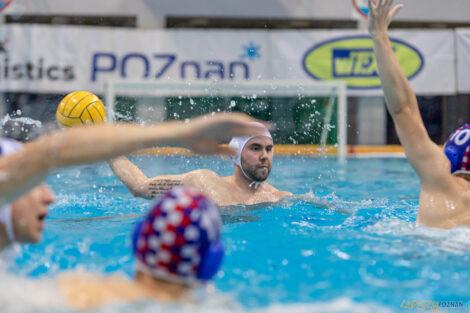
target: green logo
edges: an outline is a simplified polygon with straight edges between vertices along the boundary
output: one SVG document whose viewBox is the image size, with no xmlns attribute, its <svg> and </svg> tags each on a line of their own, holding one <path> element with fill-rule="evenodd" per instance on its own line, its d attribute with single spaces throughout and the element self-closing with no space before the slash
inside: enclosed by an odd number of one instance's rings
<svg viewBox="0 0 470 313">
<path fill-rule="evenodd" d="M 381 85 L 378 73 L 376 61 L 373 51 L 373 43 L 370 37 L 366 36 L 353 36 L 337 38 L 317 44 L 306 53 L 303 59 L 303 66 L 306 72 L 315 79 L 320 80 L 345 80 L 349 88 L 377 88 Z M 414 47 L 400 40 L 395 39 L 391 39 L 392 46 L 401 67 L 407 78 L 411 79 L 419 73 L 424 65 L 424 59 L 420 52 Z"/>
</svg>

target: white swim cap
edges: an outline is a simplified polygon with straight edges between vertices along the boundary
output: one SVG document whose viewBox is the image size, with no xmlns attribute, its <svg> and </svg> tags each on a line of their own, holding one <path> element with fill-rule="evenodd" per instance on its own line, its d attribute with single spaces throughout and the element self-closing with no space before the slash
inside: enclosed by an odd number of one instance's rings
<svg viewBox="0 0 470 313">
<path fill-rule="evenodd" d="M 239 167 L 246 178 L 252 182 L 250 185 L 251 187 L 253 184 L 256 190 L 259 185 L 262 185 L 262 182 L 256 181 L 249 177 L 248 176 L 243 169 L 241 163 L 241 156 L 243 149 L 249 140 L 257 136 L 264 136 L 269 138 L 272 140 L 271 134 L 267 128 L 262 124 L 258 122 L 251 122 L 251 124 L 256 125 L 261 127 L 260 132 L 252 136 L 247 136 L 233 137 L 229 143 L 229 147 L 237 152 L 231 157 L 231 158 L 235 165 L 239 166 Z"/>
<path fill-rule="evenodd" d="M 9 203 L 0 208 L 0 223 L 4 224 L 8 238 L 11 242 L 15 242 L 15 236 L 13 228 L 12 220 L 11 215 L 11 209 L 12 211 L 11 203 Z M 0 157 L 14 153 L 22 148 L 22 144 L 19 142 L 12 139 L 4 138 L 0 138 Z"/>
</svg>

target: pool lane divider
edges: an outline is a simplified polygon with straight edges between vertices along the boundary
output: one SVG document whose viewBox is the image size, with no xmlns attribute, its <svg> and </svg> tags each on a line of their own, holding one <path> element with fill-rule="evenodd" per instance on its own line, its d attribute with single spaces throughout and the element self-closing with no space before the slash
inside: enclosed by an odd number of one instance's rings
<svg viewBox="0 0 470 313">
<path fill-rule="evenodd" d="M 330 156 L 335 156 L 338 152 L 338 148 L 334 146 L 306 145 L 274 145 L 274 152 L 276 156 L 309 156 L 313 157 Z M 360 158 L 369 157 L 404 157 L 403 148 L 399 145 L 386 145 L 376 146 L 354 145 L 348 145 L 347 147 L 348 157 L 356 157 Z M 159 147 L 157 148 L 147 149 L 139 151 L 136 155 L 182 155 L 193 156 L 195 154 L 188 150 L 183 148 L 163 147 Z"/>
</svg>

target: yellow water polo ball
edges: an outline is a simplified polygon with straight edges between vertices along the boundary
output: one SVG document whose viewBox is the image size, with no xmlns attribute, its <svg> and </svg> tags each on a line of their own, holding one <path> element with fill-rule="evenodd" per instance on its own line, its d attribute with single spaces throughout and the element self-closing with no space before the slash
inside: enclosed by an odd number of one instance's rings
<svg viewBox="0 0 470 313">
<path fill-rule="evenodd" d="M 103 123 L 105 120 L 106 114 L 104 106 L 101 100 L 95 95 L 86 91 L 75 91 L 65 96 L 61 101 L 56 112 L 56 116 L 58 123 L 61 127 L 71 127 L 81 125 L 96 124 Z"/>
</svg>

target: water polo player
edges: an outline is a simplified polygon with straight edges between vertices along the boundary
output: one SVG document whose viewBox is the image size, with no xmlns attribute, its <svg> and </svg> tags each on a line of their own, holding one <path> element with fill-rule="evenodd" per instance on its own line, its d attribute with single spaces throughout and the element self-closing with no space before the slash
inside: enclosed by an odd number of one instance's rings
<svg viewBox="0 0 470 313">
<path fill-rule="evenodd" d="M 179 186 L 164 194 L 148 214 L 135 228 L 132 238 L 133 251 L 136 258 L 137 268 L 134 281 L 119 276 L 103 277 L 81 273 L 64 274 L 60 278 L 60 286 L 72 306 L 83 309 L 96 307 L 111 301 L 132 301 L 144 299 L 154 299 L 164 302 L 186 301 L 190 299 L 189 292 L 193 289 L 209 282 L 219 269 L 224 255 L 224 249 L 220 239 L 221 220 L 217 206 L 208 198 L 194 189 Z"/>
<path fill-rule="evenodd" d="M 12 140 L 0 139 L 3 153 L 0 159 L 0 250 L 15 241 L 22 242 L 38 242 L 43 228 L 43 220 L 47 213 L 48 205 L 54 201 L 54 197 L 51 191 L 41 182 L 47 175 L 52 170 L 62 167 L 99 161 L 120 155 L 132 152 L 139 149 L 159 145 L 171 145 L 189 148 L 196 152 L 203 153 L 218 153 L 228 150 L 219 147 L 220 143 L 235 135 L 246 134 L 257 128 L 249 123 L 253 120 L 244 114 L 216 114 L 212 116 L 208 115 L 193 119 L 188 123 L 177 121 L 161 123 L 156 125 L 143 127 L 139 125 L 102 125 L 90 127 L 81 127 L 55 132 L 23 145 Z"/>
<path fill-rule="evenodd" d="M 391 9 L 394 0 L 378 0 L 376 4 L 371 0 L 369 0 L 370 13 L 369 18 L 369 31 L 372 36 L 377 63 L 388 110 L 392 117 L 400 140 L 408 160 L 421 179 L 421 190 L 419 204 L 419 211 L 417 221 L 430 227 L 449 228 L 462 225 L 470 225 L 470 190 L 468 157 L 470 153 L 470 132 L 469 125 L 465 125 L 454 132 L 450 137 L 445 146 L 444 152 L 435 144 L 430 139 L 424 126 L 419 110 L 416 96 L 400 67 L 387 34 L 388 25 L 398 11 L 404 5 L 398 5 Z"/>
<path fill-rule="evenodd" d="M 27 243 L 34 243 L 39 241 L 41 237 L 41 233 L 44 228 L 43 221 L 48 212 L 48 205 L 54 201 L 54 196 L 50 189 L 44 184 L 40 184 L 28 192 L 11 203 L 8 203 L 0 207 L 0 251 L 7 245 L 18 242 Z M 0 138 L 0 155 L 3 157 L 13 154 L 22 149 L 21 143 L 10 139 Z"/>
<path fill-rule="evenodd" d="M 278 190 L 266 182 L 272 167 L 273 153 L 273 141 L 269 130 L 261 123 L 253 122 L 252 126 L 258 127 L 247 136 L 233 137 L 228 147 L 235 153 L 232 159 L 235 164 L 235 171 L 232 176 L 222 177 L 209 169 L 202 169 L 178 175 L 165 175 L 149 178 L 125 157 L 120 157 L 109 161 L 110 167 L 114 172 L 126 185 L 135 196 L 146 198 L 153 198 L 177 185 L 183 185 L 191 186 L 211 197 L 218 205 L 223 206 L 239 204 L 254 204 L 266 202 L 275 202 L 292 193 Z"/>
</svg>

